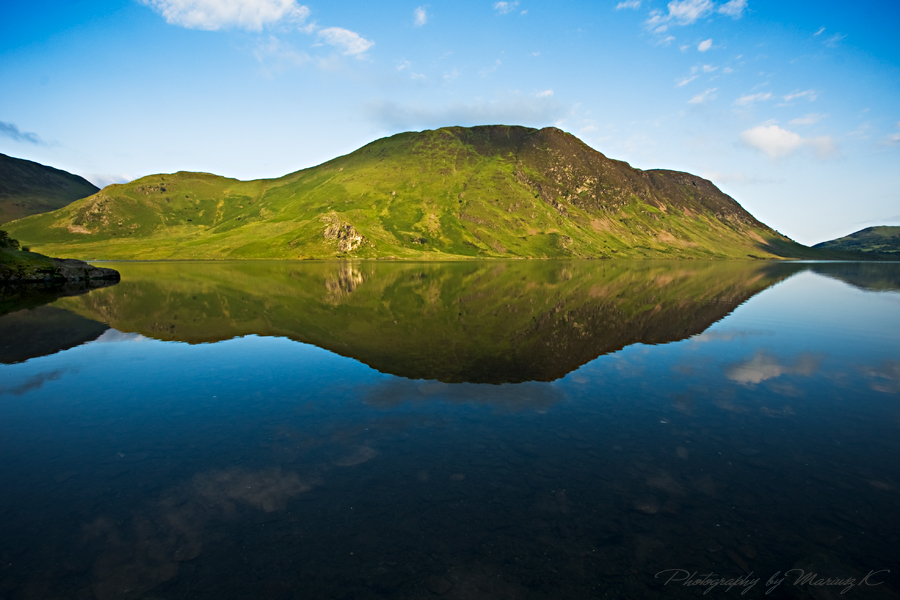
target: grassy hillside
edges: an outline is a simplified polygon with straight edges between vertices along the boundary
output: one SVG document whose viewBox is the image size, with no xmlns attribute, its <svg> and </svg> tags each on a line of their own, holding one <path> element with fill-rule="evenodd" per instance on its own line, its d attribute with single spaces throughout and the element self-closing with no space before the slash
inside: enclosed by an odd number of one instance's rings
<svg viewBox="0 0 900 600">
<path fill-rule="evenodd" d="M 15 158 L 0 154 L 0 224 L 30 215 L 48 212 L 65 206 L 76 200 L 89 196 L 99 191 L 97 187 L 81 177 L 67 172 L 26 160 Z"/>
<path fill-rule="evenodd" d="M 667 343 L 700 333 L 755 294 L 806 267 L 801 264 L 736 261 L 565 261 L 478 261 L 447 263 L 399 262 L 317 262 L 115 263 L 122 276 L 121 284 L 83 296 L 63 299 L 54 304 L 124 332 L 135 332 L 157 339 L 203 344 L 249 334 L 283 336 L 356 359 L 380 371 L 414 379 L 490 383 L 557 379 L 596 357 L 635 343 Z"/>
<path fill-rule="evenodd" d="M 208 174 L 183 172 L 147 177 L 127 184 L 110 186 L 90 197 L 50 213 L 29 217 L 8 225 L 9 232 L 40 252 L 89 259 L 371 258 L 439 259 L 469 257 L 733 258 L 791 256 L 805 249 L 763 225 L 708 181 L 689 174 L 662 170 L 642 171 L 603 156 L 573 136 L 551 127 L 539 130 L 520 127 L 488 126 L 471 128 L 456 127 L 397 135 L 376 141 L 348 155 L 277 179 L 244 182 Z"/>
<path fill-rule="evenodd" d="M 813 248 L 820 249 L 837 250 L 841 251 L 900 256 L 900 226 L 878 226 L 866 228 L 846 236 L 814 245 Z"/>
</svg>

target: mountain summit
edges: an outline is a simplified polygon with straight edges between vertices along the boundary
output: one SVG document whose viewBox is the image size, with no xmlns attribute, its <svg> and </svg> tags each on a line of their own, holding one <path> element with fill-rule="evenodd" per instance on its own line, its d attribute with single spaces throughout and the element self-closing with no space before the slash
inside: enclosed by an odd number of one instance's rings
<svg viewBox="0 0 900 600">
<path fill-rule="evenodd" d="M 377 258 L 438 259 L 460 257 L 738 258 L 783 256 L 798 245 L 761 223 L 708 180 L 686 173 L 663 170 L 643 171 L 607 157 L 561 129 L 508 126 L 454 127 L 400 134 L 375 141 L 346 156 L 272 180 L 240 181 L 208 174 L 183 172 L 149 176 L 126 184 L 114 185 L 54 212 L 33 216 L 7 225 L 11 234 L 42 252 L 86 258 L 156 259 L 295 258 Z"/>
</svg>

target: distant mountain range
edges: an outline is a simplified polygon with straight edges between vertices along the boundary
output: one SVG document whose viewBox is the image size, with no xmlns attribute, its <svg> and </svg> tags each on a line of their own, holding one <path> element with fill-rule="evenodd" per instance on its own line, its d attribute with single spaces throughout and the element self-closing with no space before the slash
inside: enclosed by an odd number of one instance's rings
<svg viewBox="0 0 900 600">
<path fill-rule="evenodd" d="M 346 156 L 275 179 L 240 181 L 210 174 L 185 172 L 149 176 L 126 184 L 115 185 L 52 212 L 25 218 L 3 227 L 23 243 L 44 254 L 91 259 L 397 258 L 406 259 L 446 259 L 470 257 L 585 258 L 837 258 L 841 256 L 799 245 L 760 222 L 709 181 L 687 173 L 663 170 L 640 170 L 602 155 L 575 137 L 556 128 L 533 129 L 515 126 L 452 127 L 394 135 L 371 143 Z"/>
<path fill-rule="evenodd" d="M 96 193 L 100 189 L 80 176 L 34 162 L 0 154 L 0 224 L 31 215 L 43 213 L 64 207 L 72 202 Z"/>
<path fill-rule="evenodd" d="M 846 236 L 814 245 L 813 248 L 844 251 L 885 254 L 900 256 L 900 226 L 878 226 L 866 228 Z"/>
</svg>

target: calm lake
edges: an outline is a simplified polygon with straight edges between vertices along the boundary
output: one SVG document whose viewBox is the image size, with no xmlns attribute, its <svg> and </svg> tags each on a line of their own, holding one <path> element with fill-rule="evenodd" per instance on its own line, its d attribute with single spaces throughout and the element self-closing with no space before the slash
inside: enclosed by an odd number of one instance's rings
<svg viewBox="0 0 900 600">
<path fill-rule="evenodd" d="M 122 283 L 44 304 L 12 297 L 0 306 L 0 599 L 419 599 L 720 598 L 899 598 L 900 563 L 900 264 L 726 262 L 486 261 L 444 264 L 360 262 L 112 263 Z"/>
</svg>

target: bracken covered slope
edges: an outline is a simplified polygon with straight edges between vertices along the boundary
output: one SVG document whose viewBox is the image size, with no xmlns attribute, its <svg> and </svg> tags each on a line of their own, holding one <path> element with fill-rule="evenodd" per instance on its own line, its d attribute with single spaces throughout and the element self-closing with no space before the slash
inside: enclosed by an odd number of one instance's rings
<svg viewBox="0 0 900 600">
<path fill-rule="evenodd" d="M 30 215 L 51 211 L 65 206 L 74 201 L 95 194 L 99 189 L 82 177 L 37 163 L 0 154 L 0 224 Z"/>
<path fill-rule="evenodd" d="M 789 256 L 804 248 L 768 228 L 707 180 L 685 173 L 662 170 L 642 171 L 602 155 L 573 136 L 554 128 L 534 129 L 512 126 L 456 127 L 400 134 L 373 142 L 348 155 L 277 179 L 245 182 L 207 174 L 183 172 L 146 177 L 124 185 L 114 185 L 52 213 L 30 217 L 7 225 L 10 233 L 41 252 L 91 259 L 368 258 L 443 259 L 461 257 L 733 258 Z"/>
</svg>

